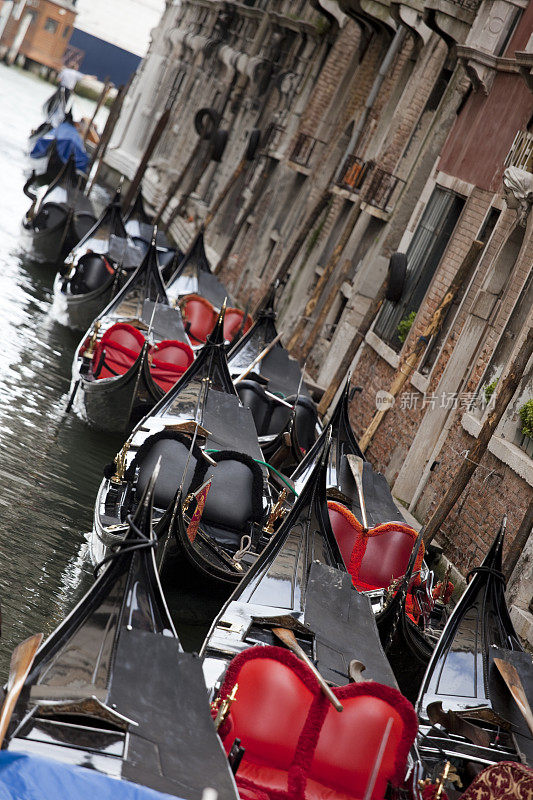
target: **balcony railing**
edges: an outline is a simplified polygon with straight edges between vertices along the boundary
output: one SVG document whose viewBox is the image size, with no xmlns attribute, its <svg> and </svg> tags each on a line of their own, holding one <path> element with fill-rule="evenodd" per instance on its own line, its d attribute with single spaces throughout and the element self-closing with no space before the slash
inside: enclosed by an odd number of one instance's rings
<svg viewBox="0 0 533 800">
<path fill-rule="evenodd" d="M 514 141 L 504 162 L 505 167 L 513 166 L 529 172 L 533 172 L 533 134 L 527 131 L 517 131 Z"/>
<path fill-rule="evenodd" d="M 406 181 L 380 168 L 375 167 L 370 178 L 365 185 L 364 196 L 364 200 L 370 205 L 384 211 L 388 211 L 392 210 L 398 195 Z"/>
<path fill-rule="evenodd" d="M 300 133 L 290 154 L 289 160 L 304 167 L 309 167 L 314 152 L 317 144 L 326 144 L 321 140 L 319 140 L 306 134 Z"/>
<path fill-rule="evenodd" d="M 276 123 L 270 123 L 266 129 L 263 140 L 261 143 L 262 149 L 266 152 L 273 152 L 277 150 L 280 144 L 286 129 L 285 126 L 274 124 Z"/>
<path fill-rule="evenodd" d="M 340 172 L 335 182 L 337 186 L 353 193 L 358 193 L 362 186 L 368 173 L 372 169 L 373 161 L 366 162 L 360 158 L 354 155 L 349 155 L 346 159 Z"/>
</svg>

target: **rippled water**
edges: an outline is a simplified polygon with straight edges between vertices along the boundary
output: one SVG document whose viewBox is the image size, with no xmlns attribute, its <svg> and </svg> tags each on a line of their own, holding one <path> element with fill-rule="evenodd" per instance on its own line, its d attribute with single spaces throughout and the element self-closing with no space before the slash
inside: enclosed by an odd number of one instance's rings
<svg viewBox="0 0 533 800">
<path fill-rule="evenodd" d="M 73 355 L 78 336 L 54 322 L 50 313 L 54 267 L 34 263 L 22 250 L 21 220 L 30 203 L 23 193 L 26 142 L 30 127 L 41 122 L 41 105 L 54 89 L 48 84 L 18 70 L 0 64 L 0 105 L 2 112 L 0 135 L 0 594 L 3 618 L 0 646 L 0 681 L 5 678 L 11 650 L 18 641 L 37 631 L 49 632 L 67 613 L 90 584 L 93 574 L 85 554 L 85 534 L 91 527 L 93 502 L 103 467 L 113 456 L 122 441 L 89 431 L 75 416 L 63 417 Z M 75 99 L 75 117 L 91 112 L 91 103 Z"/>
<path fill-rule="evenodd" d="M 6 677 L 11 650 L 20 641 L 38 630 L 48 634 L 66 615 L 92 583 L 92 568 L 87 557 L 86 536 L 92 525 L 93 506 L 103 467 L 122 445 L 123 436 L 113 437 L 90 430 L 72 414 L 64 415 L 70 381 L 72 357 L 80 336 L 57 323 L 52 316 L 52 287 L 56 267 L 35 262 L 24 250 L 28 245 L 20 224 L 30 202 L 22 192 L 28 160 L 25 151 L 29 129 L 41 121 L 41 105 L 54 88 L 28 74 L 0 64 L 0 107 L 3 111 L 0 132 L 0 537 L 0 596 L 3 618 L 0 646 L 0 684 Z M 222 599 L 174 589 L 167 597 L 184 647 L 197 648 Z M 93 113 L 89 102 L 75 97 L 74 118 Z M 106 195 L 100 189 L 93 198 L 102 204 Z"/>
</svg>

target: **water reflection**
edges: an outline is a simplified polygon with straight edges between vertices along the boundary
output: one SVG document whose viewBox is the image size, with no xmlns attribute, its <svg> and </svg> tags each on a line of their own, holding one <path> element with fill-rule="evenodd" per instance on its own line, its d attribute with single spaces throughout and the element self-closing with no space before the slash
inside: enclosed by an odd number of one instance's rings
<svg viewBox="0 0 533 800">
<path fill-rule="evenodd" d="M 5 676 L 12 647 L 21 639 L 37 631 L 49 632 L 68 612 L 92 580 L 92 572 L 84 556 L 86 545 L 84 535 L 91 526 L 94 497 L 103 465 L 113 456 L 121 441 L 91 432 L 72 416 L 62 417 L 76 336 L 53 321 L 50 314 L 53 267 L 35 263 L 21 251 L 24 245 L 20 222 L 30 203 L 22 191 L 29 120 L 39 122 L 41 104 L 52 93 L 49 85 L 15 69 L 0 65 L 0 101 L 3 111 L 3 124 L 0 134 L 0 165 L 4 190 L 0 195 L 0 591 L 3 613 L 3 630 L 0 642 L 0 676 Z"/>
</svg>

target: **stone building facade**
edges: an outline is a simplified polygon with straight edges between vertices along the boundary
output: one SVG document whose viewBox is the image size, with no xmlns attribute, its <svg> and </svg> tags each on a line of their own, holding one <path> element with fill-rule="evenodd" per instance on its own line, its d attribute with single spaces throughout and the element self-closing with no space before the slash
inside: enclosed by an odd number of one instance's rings
<svg viewBox="0 0 533 800">
<path fill-rule="evenodd" d="M 76 16 L 75 2 L 68 0 L 5 0 L 0 11 L 0 56 L 5 57 L 9 64 L 17 60 L 21 63 L 32 63 L 44 67 L 49 71 L 59 72 L 63 65 L 63 58 L 69 42 Z"/>
<path fill-rule="evenodd" d="M 352 362 L 353 382 L 364 387 L 351 407 L 354 429 L 361 435 L 375 412 L 376 391 L 389 389 L 394 374 L 428 322 L 475 237 L 485 244 L 476 266 L 447 315 L 442 331 L 429 342 L 421 363 L 369 445 L 368 457 L 387 477 L 395 494 L 422 522 L 435 508 L 477 435 L 487 412 L 484 389 L 505 374 L 531 324 L 532 223 L 527 200 L 520 221 L 502 198 L 503 169 L 513 165 L 531 173 L 533 126 L 533 7 L 524 0 L 298 0 L 249 0 L 243 4 L 213 0 L 185 0 L 180 4 L 168 2 L 160 25 L 154 31 L 150 50 L 128 94 L 107 158 L 108 167 L 132 177 L 158 116 L 169 106 L 172 117 L 142 184 L 146 199 L 158 209 L 173 182 L 177 192 L 163 219 L 181 204 L 170 230 L 185 245 L 241 160 L 251 130 L 260 129 L 263 138 L 255 158 L 246 164 L 206 233 L 214 259 L 222 257 L 221 277 L 244 304 L 256 301 L 277 276 L 285 282 L 278 303 L 280 329 L 319 390 L 328 387 L 386 274 L 391 253 L 406 252 L 409 270 L 404 292 L 398 304 L 385 303 Z M 518 531 L 522 541 L 533 492 L 533 460 L 518 424 L 518 410 L 533 393 L 530 367 L 472 480 L 440 532 L 440 545 L 463 572 L 479 561 L 506 512 L 510 546 Z M 193 121 L 200 108 L 212 108 L 229 137 L 221 162 L 209 161 L 208 144 L 199 140 Z M 517 614 L 527 634 L 529 598 L 521 593 Z M 529 562 L 526 554 L 515 570 L 515 583 Z"/>
</svg>

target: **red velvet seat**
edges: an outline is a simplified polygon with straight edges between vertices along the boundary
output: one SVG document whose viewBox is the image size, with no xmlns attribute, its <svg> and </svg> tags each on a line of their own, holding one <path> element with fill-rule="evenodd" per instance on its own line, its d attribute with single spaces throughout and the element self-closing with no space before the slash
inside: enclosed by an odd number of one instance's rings
<svg viewBox="0 0 533 800">
<path fill-rule="evenodd" d="M 101 339 L 97 344 L 94 351 L 93 361 L 94 377 L 100 379 L 112 377 L 123 374 L 131 368 L 137 359 L 145 342 L 144 336 L 138 329 L 126 323 L 116 323 L 104 333 Z"/>
<path fill-rule="evenodd" d="M 385 750 L 377 771 L 377 777 L 371 798 L 383 798 L 388 782 L 401 783 L 404 777 L 407 754 L 416 734 L 417 720 L 412 706 L 397 690 L 371 682 L 353 684 L 333 690 L 345 706 L 341 714 L 337 712 L 321 692 L 315 678 L 306 665 L 285 649 L 274 647 L 252 647 L 240 654 L 230 664 L 219 696 L 225 697 L 238 682 L 237 694 L 229 715 L 219 732 L 227 752 L 237 736 L 246 750 L 237 774 L 237 783 L 247 794 L 265 792 L 273 800 L 353 800 L 364 796 L 385 732 L 387 736 Z"/>
<path fill-rule="evenodd" d="M 223 328 L 224 334 L 224 338 L 226 342 L 232 342 L 241 329 L 242 324 L 242 334 L 244 335 L 248 331 L 252 324 L 252 320 L 249 314 L 247 315 L 243 326 L 244 313 L 242 310 L 230 307 L 226 309 Z"/>
<path fill-rule="evenodd" d="M 150 358 L 150 373 L 154 381 L 166 392 L 172 387 L 192 363 L 194 359 L 194 354 L 192 349 L 188 344 L 174 340 L 165 340 L 151 347 L 149 352 Z"/>
<path fill-rule="evenodd" d="M 217 319 L 217 314 L 212 304 L 207 300 L 199 295 L 191 294 L 182 298 L 180 305 L 185 328 L 194 345 L 204 343 L 211 332 Z"/>
<path fill-rule="evenodd" d="M 348 508 L 334 501 L 328 501 L 328 508 L 331 525 L 347 568 L 357 589 L 361 591 L 388 587 L 392 579 L 400 577 L 405 574 L 417 534 L 410 526 L 400 522 L 393 522 L 381 524 L 365 532 L 362 525 Z M 423 542 L 419 550 L 414 571 L 420 570 L 424 554 Z"/>
</svg>

